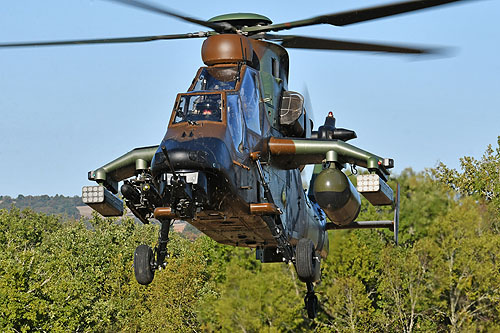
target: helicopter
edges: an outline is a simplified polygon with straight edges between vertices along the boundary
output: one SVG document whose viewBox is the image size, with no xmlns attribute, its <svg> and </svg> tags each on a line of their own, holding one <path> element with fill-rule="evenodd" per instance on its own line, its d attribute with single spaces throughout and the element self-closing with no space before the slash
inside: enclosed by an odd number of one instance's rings
<svg viewBox="0 0 500 333">
<path fill-rule="evenodd" d="M 409 1 L 320 16 L 308 19 L 276 24 L 263 15 L 248 13 L 223 14 L 206 21 L 186 16 L 160 6 L 138 0 L 112 0 L 119 3 L 162 14 L 203 26 L 212 30 L 184 34 L 102 39 L 0 44 L 0 47 L 14 47 L 139 42 L 191 38 L 204 38 L 201 54 L 205 66 L 199 69 L 187 91 L 177 95 L 165 135 L 159 145 L 137 148 L 88 173 L 88 179 L 97 182 L 98 186 L 83 186 L 82 201 L 104 216 L 123 216 L 124 204 L 144 225 L 154 218 L 160 222 L 159 240 L 154 249 L 147 245 L 139 245 L 134 254 L 134 273 L 139 284 L 148 285 L 153 281 L 155 273 L 167 264 L 167 249 L 170 227 L 175 219 L 185 220 L 216 241 L 226 245 L 254 248 L 258 259 L 263 262 L 285 262 L 293 264 L 300 280 L 306 284 L 307 292 L 304 301 L 309 318 L 316 317 L 319 304 L 313 288 L 321 278 L 321 261 L 329 254 L 328 230 L 370 228 L 386 228 L 392 230 L 397 243 L 399 224 L 399 190 L 394 191 L 386 184 L 395 162 L 390 158 L 383 158 L 346 142 L 357 137 L 354 131 L 336 127 L 336 119 L 330 112 L 323 123 L 315 131 L 303 96 L 299 93 L 288 90 L 289 59 L 287 48 L 381 52 L 407 54 L 428 54 L 436 50 L 394 45 L 371 44 L 291 35 L 278 35 L 271 32 L 318 24 L 342 26 L 454 2 L 433 0 Z M 361 205 L 360 193 L 374 206 L 388 205 L 394 207 L 394 219 L 390 221 L 356 221 Z M 369 173 L 358 175 L 356 188 L 343 171 L 347 164 L 365 168 Z M 308 164 L 315 165 L 308 192 L 303 191 L 301 171 Z"/>
</svg>

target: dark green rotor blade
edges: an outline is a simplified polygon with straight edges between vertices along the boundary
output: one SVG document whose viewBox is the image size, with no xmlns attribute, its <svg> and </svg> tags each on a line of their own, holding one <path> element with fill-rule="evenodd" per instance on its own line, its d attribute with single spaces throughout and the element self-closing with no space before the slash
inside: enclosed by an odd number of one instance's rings
<svg viewBox="0 0 500 333">
<path fill-rule="evenodd" d="M 179 13 L 165 7 L 160 7 L 159 5 L 137 0 L 106 0 L 134 7 L 169 16 L 173 17 L 192 23 L 207 27 L 214 30 L 218 32 L 231 31 L 236 31 L 236 29 L 228 23 L 224 22 L 221 23 L 217 22 L 210 22 L 183 15 Z"/>
<path fill-rule="evenodd" d="M 390 16 L 409 12 L 446 4 L 459 1 L 466 1 L 464 0 L 412 0 L 403 2 L 377 6 L 331 14 L 314 17 L 309 19 L 293 21 L 287 23 L 273 24 L 265 26 L 259 26 L 244 28 L 243 30 L 247 32 L 255 32 L 276 31 L 319 24 L 330 24 L 336 26 L 342 26 Z"/>
<path fill-rule="evenodd" d="M 382 52 L 406 54 L 434 54 L 439 53 L 443 50 L 437 49 L 425 48 L 417 48 L 409 46 L 399 45 L 393 45 L 346 41 L 341 40 L 317 38 L 288 35 L 277 35 L 265 34 L 264 39 L 281 42 L 281 46 L 288 48 L 313 49 L 316 50 L 337 50 L 354 51 L 377 52 Z"/>
<path fill-rule="evenodd" d="M 160 40 L 182 39 L 189 38 L 197 38 L 206 37 L 211 33 L 203 32 L 198 33 L 177 34 L 169 35 L 160 35 L 152 36 L 132 37 L 116 38 L 94 39 L 75 40 L 59 41 L 32 42 L 14 43 L 0 43 L 0 48 L 28 47 L 43 46 L 77 45 L 98 44 L 128 43 L 145 42 Z"/>
</svg>

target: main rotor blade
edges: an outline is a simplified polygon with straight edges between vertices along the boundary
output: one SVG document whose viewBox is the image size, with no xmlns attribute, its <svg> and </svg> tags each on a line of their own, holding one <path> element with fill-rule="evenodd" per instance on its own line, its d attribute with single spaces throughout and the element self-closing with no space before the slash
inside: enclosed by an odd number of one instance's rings
<svg viewBox="0 0 500 333">
<path fill-rule="evenodd" d="M 441 49 L 421 48 L 399 45 L 394 45 L 359 42 L 317 38 L 289 35 L 277 35 L 265 34 L 265 39 L 276 41 L 281 41 L 281 46 L 288 48 L 313 49 L 318 50 L 337 50 L 354 51 L 377 52 L 381 52 L 407 54 L 433 54 L 440 53 Z"/>
<path fill-rule="evenodd" d="M 160 35 L 152 36 L 132 37 L 114 38 L 96 39 L 72 40 L 62 41 L 56 41 L 34 42 L 12 43 L 0 43 L 0 48 L 30 47 L 41 46 L 49 46 L 72 45 L 102 44 L 125 43 L 147 42 L 151 41 L 162 40 L 181 39 L 190 38 L 197 38 L 206 37 L 211 33 L 207 32 L 201 32 L 197 33 L 178 34 L 168 35 Z"/>
<path fill-rule="evenodd" d="M 170 9 L 154 4 L 143 1 L 135 0 L 106 0 L 118 3 L 139 8 L 153 12 L 173 17 L 192 23 L 207 27 L 214 30 L 218 32 L 231 31 L 236 31 L 236 29 L 228 23 L 220 23 L 210 22 L 206 21 L 183 15 Z"/>
<path fill-rule="evenodd" d="M 336 26 L 342 26 L 390 16 L 409 12 L 446 4 L 459 1 L 466 1 L 464 0 L 411 0 L 408 1 L 371 7 L 366 8 L 319 16 L 308 19 L 294 21 L 286 23 L 274 24 L 263 26 L 249 27 L 244 29 L 244 31 L 251 32 L 276 31 L 319 24 L 328 24 Z"/>
</svg>

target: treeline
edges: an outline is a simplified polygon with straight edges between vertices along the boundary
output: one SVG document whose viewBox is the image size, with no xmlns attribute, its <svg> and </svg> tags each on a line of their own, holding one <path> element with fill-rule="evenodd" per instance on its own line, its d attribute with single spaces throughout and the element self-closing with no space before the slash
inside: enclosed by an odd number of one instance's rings
<svg viewBox="0 0 500 333">
<path fill-rule="evenodd" d="M 0 209 L 10 209 L 13 205 L 20 209 L 29 208 L 36 212 L 39 212 L 47 214 L 59 214 L 68 217 L 72 217 L 76 218 L 80 217 L 80 213 L 76 207 L 84 205 L 80 197 L 76 196 L 70 197 L 60 195 L 52 196 L 45 195 L 35 196 L 27 195 L 29 196 L 19 195 L 16 199 L 9 196 L 0 196 Z"/>
<path fill-rule="evenodd" d="M 158 229 L 155 225 L 139 226 L 130 219 L 116 220 L 95 217 L 89 221 L 68 220 L 27 210 L 0 210 L 0 331 L 37 331 L 184 332 L 188 331 L 225 332 L 291 332 L 306 331 L 329 332 L 463 332 L 500 330 L 500 210 L 499 189 L 500 149 L 489 147 L 481 160 L 463 158 L 461 173 L 442 165 L 426 174 L 405 170 L 397 179 L 402 188 L 400 246 L 394 246 L 391 232 L 379 230 L 330 232 L 330 255 L 323 263 L 323 279 L 317 290 L 322 307 L 317 320 L 309 320 L 303 308 L 305 286 L 297 279 L 293 268 L 284 264 L 262 264 L 254 259 L 254 251 L 220 245 L 205 237 L 190 241 L 175 233 L 169 245 L 170 255 L 166 269 L 158 272 L 152 284 L 146 288 L 137 284 L 132 274 L 133 250 L 140 243 L 155 244 Z M 391 218 L 391 211 L 363 204 L 360 220 Z"/>
</svg>

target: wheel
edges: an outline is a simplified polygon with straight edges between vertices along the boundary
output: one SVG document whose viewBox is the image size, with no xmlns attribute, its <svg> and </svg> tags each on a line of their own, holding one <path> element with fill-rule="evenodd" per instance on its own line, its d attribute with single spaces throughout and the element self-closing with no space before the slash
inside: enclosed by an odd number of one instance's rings
<svg viewBox="0 0 500 333">
<path fill-rule="evenodd" d="M 305 305 L 309 319 L 313 319 L 317 316 L 317 312 L 319 307 L 318 299 L 316 295 L 313 293 L 308 293 L 305 297 L 304 299 Z"/>
<path fill-rule="evenodd" d="M 320 276 L 320 261 L 316 258 L 314 244 L 311 240 L 306 238 L 301 238 L 296 247 L 296 268 L 297 274 L 300 280 L 304 282 L 314 282 L 319 280 Z"/>
<path fill-rule="evenodd" d="M 153 280 L 154 276 L 154 271 L 152 268 L 154 260 L 154 255 L 152 249 L 148 246 L 143 244 L 138 246 L 135 251 L 134 256 L 134 269 L 135 277 L 138 283 L 142 285 L 146 285 L 150 284 Z"/>
</svg>

